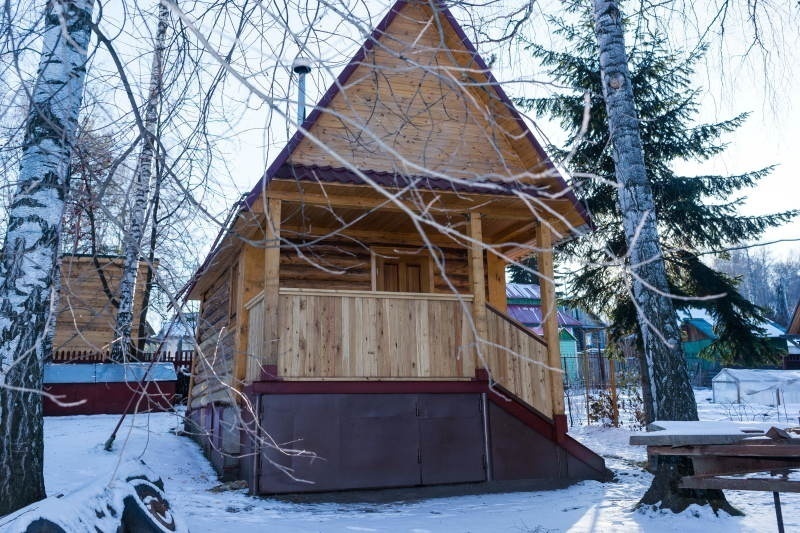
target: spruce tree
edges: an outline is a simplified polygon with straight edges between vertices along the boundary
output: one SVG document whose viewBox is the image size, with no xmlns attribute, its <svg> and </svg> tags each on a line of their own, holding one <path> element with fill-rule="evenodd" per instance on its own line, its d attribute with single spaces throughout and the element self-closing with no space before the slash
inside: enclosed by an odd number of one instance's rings
<svg viewBox="0 0 800 533">
<path fill-rule="evenodd" d="M 705 50 L 701 47 L 689 53 L 671 50 L 664 35 L 638 31 L 629 58 L 634 97 L 639 116 L 646 170 L 652 187 L 660 237 L 670 288 L 676 308 L 699 307 L 708 311 L 715 320 L 716 341 L 707 348 L 706 355 L 717 355 L 726 364 L 751 365 L 774 362 L 779 354 L 767 341 L 757 324 L 763 319 L 762 311 L 737 292 L 737 280 L 709 266 L 713 252 L 758 239 L 767 228 L 778 226 L 798 214 L 794 211 L 761 216 L 740 215 L 745 192 L 772 170 L 772 166 L 737 175 L 683 175 L 677 170 L 676 163 L 704 161 L 726 150 L 725 136 L 744 124 L 747 112 L 717 123 L 697 124 L 696 119 L 702 88 L 695 86 L 691 77 Z M 554 51 L 530 42 L 527 47 L 557 85 L 566 86 L 564 92 L 543 98 L 521 99 L 517 102 L 538 116 L 556 120 L 569 135 L 565 147 L 549 146 L 552 156 L 567 161 L 580 195 L 584 200 L 597 229 L 559 247 L 561 261 L 579 262 L 580 268 L 565 280 L 573 304 L 607 315 L 612 323 L 612 338 L 638 332 L 637 316 L 623 268 L 628 252 L 617 196 L 614 164 L 602 91 L 599 60 L 590 5 L 573 7 L 571 14 L 578 22 L 552 17 L 551 22 L 567 44 L 566 51 Z M 588 128 L 582 132 L 587 91 L 591 107 Z"/>
</svg>

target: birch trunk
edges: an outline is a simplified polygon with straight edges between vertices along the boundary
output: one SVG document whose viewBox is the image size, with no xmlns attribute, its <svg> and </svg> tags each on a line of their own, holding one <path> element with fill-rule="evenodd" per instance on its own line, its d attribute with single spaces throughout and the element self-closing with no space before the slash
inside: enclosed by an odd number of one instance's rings
<svg viewBox="0 0 800 533">
<path fill-rule="evenodd" d="M 665 267 L 660 246 L 652 189 L 647 177 L 638 120 L 628 68 L 621 14 L 616 0 L 594 0 L 595 30 L 598 44 L 603 92 L 606 106 L 618 187 L 618 201 L 623 217 L 623 226 L 629 253 L 628 262 L 634 303 L 637 307 L 638 319 L 644 351 L 646 374 L 642 385 L 649 388 L 643 396 L 649 400 L 648 411 L 652 418 L 663 420 L 697 420 L 697 409 L 683 354 L 677 316 L 670 298 Z M 677 488 L 681 477 L 692 473 L 691 463 L 687 459 L 659 458 L 653 484 L 639 503 L 679 512 L 692 504 L 711 504 L 715 510 L 722 508 L 730 512 L 737 512 L 726 501 L 721 491 L 686 490 Z"/>
<path fill-rule="evenodd" d="M 124 260 L 119 292 L 119 306 L 116 320 L 114 340 L 111 356 L 114 361 L 123 362 L 130 360 L 132 343 L 133 306 L 141 245 L 145 227 L 145 221 L 156 141 L 156 132 L 162 89 L 162 64 L 169 18 L 169 10 L 165 3 L 159 1 L 159 13 L 148 97 L 145 106 L 144 121 L 142 135 L 142 146 L 137 162 L 134 187 L 134 200 L 130 216 L 130 223 L 124 239 Z"/>
<path fill-rule="evenodd" d="M 0 267 L 0 434 L 0 515 L 4 515 L 45 497 L 43 473 L 42 364 L 48 348 L 51 305 L 68 178 L 68 167 L 75 134 L 86 69 L 87 48 L 90 41 L 93 0 L 51 0 L 46 7 L 42 54 L 26 123 L 18 185 L 8 213 L 8 225 Z"/>
</svg>

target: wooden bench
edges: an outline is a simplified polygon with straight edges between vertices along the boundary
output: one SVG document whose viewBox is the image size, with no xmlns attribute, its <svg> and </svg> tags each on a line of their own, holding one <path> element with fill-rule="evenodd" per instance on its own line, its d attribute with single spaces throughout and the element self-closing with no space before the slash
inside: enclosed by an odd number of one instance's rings
<svg viewBox="0 0 800 533">
<path fill-rule="evenodd" d="M 696 422 L 656 421 L 648 426 L 648 432 L 631 436 L 630 445 L 646 445 L 650 464 L 654 464 L 657 456 L 681 456 L 691 458 L 694 475 L 682 477 L 681 488 L 704 489 L 770 491 L 773 495 L 779 532 L 784 533 L 779 492 L 800 492 L 800 428 L 783 429 L 768 423 Z"/>
</svg>

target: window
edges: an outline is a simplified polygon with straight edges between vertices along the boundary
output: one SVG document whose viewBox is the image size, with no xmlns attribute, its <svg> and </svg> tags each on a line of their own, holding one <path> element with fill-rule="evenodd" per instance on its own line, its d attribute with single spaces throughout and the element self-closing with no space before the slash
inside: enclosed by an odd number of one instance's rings
<svg viewBox="0 0 800 533">
<path fill-rule="evenodd" d="M 433 284 L 433 273 L 430 255 L 427 251 L 416 248 L 405 249 L 401 248 L 372 248 L 373 289 L 379 291 L 421 293 L 432 292 Z"/>
</svg>

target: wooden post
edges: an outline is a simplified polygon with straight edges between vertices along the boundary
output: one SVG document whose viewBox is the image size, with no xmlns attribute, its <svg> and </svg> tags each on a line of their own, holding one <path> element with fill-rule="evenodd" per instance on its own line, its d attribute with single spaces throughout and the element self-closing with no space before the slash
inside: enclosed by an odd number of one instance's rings
<svg viewBox="0 0 800 533">
<path fill-rule="evenodd" d="M 235 387 L 240 390 L 245 382 L 253 380 L 249 372 L 250 359 L 258 358 L 261 347 L 248 346 L 248 340 L 250 324 L 249 312 L 244 305 L 261 291 L 264 285 L 262 251 L 260 247 L 245 242 L 239 256 L 239 279 L 237 285 L 238 294 L 236 314 L 237 328 L 233 374 Z"/>
<path fill-rule="evenodd" d="M 488 291 L 488 303 L 505 314 L 507 311 L 506 282 L 505 268 L 506 264 L 504 259 L 495 254 L 487 250 Z"/>
<path fill-rule="evenodd" d="M 537 262 L 540 275 L 540 295 L 544 337 L 548 347 L 548 363 L 550 367 L 551 383 L 551 397 L 553 408 L 553 418 L 557 428 L 557 437 L 566 433 L 566 422 L 564 406 L 564 396 L 558 328 L 553 263 L 552 232 L 543 222 L 539 227 L 537 233 Z"/>
<path fill-rule="evenodd" d="M 479 339 L 475 339 L 478 343 L 487 338 L 486 305 L 486 287 L 483 256 L 482 222 L 480 213 L 471 212 L 469 216 L 469 237 L 475 241 L 470 244 L 469 261 L 470 284 L 473 295 L 472 313 L 476 331 Z M 477 368 L 482 366 L 481 361 L 476 361 Z"/>
<path fill-rule="evenodd" d="M 280 248 L 281 204 L 279 199 L 268 198 L 266 204 L 267 208 L 265 226 L 264 271 L 264 324 L 264 344 L 259 358 L 253 358 L 248 373 L 249 381 L 260 380 L 262 367 L 277 365 L 279 349 L 278 340 L 280 333 L 278 329 L 279 277 Z"/>
</svg>

